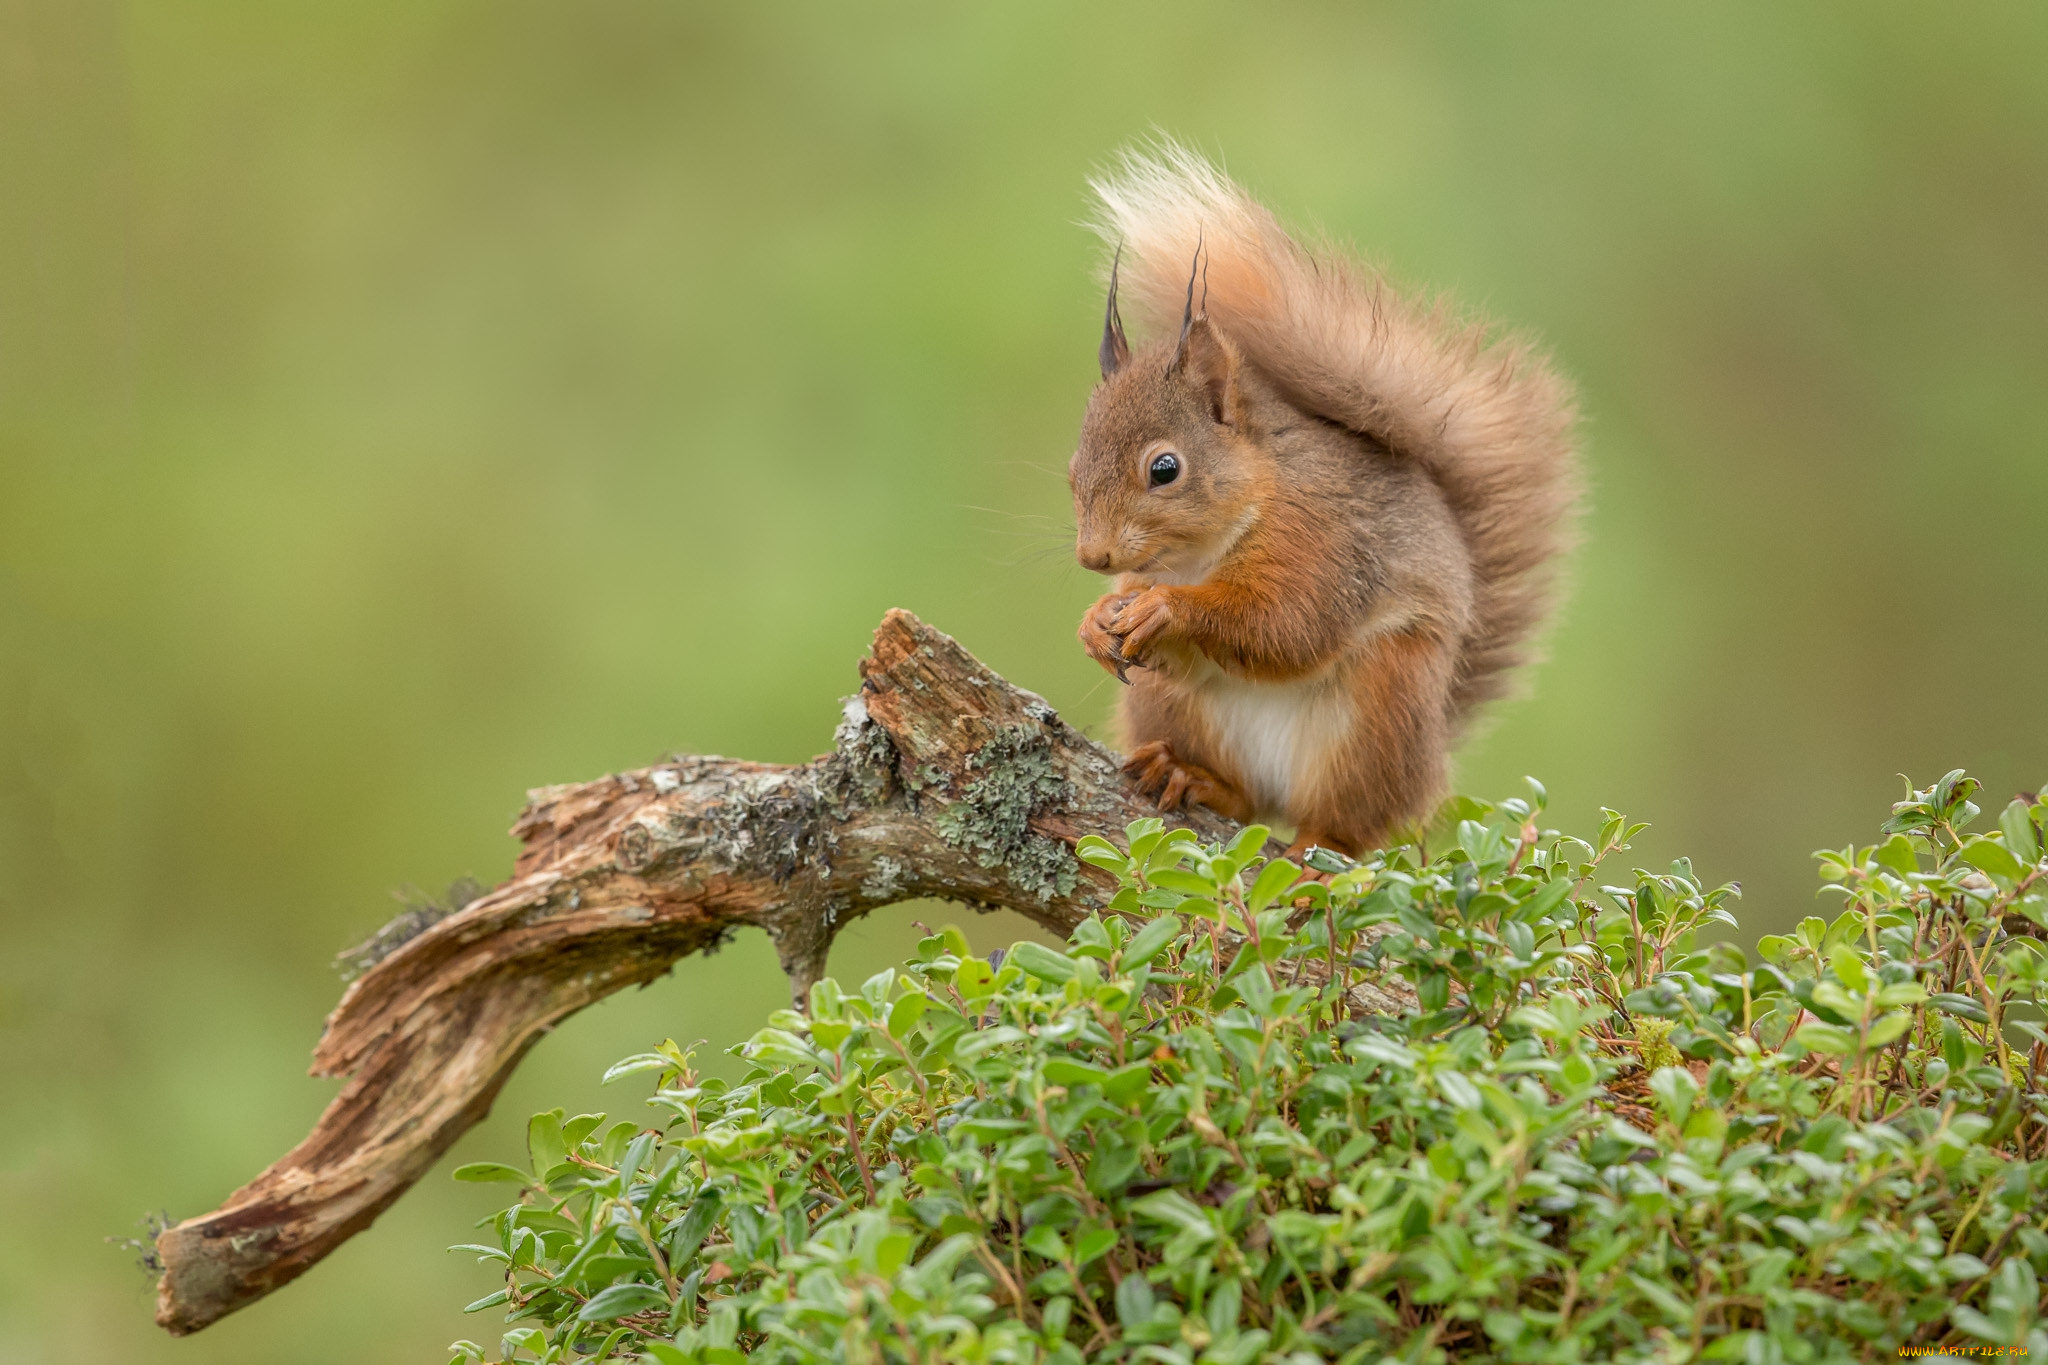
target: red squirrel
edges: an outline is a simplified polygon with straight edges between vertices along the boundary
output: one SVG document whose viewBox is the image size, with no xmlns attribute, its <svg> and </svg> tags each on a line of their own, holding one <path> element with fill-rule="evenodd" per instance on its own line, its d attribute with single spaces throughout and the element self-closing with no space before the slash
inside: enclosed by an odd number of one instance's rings
<svg viewBox="0 0 2048 1365">
<path fill-rule="evenodd" d="M 1374 269 L 1333 248 L 1299 244 L 1266 209 L 1199 156 L 1172 144 L 1126 157 L 1118 174 L 1094 183 L 1113 256 L 1096 386 L 1069 469 L 1079 563 L 1116 581 L 1085 614 L 1078 634 L 1088 653 L 1129 685 L 1119 709 L 1129 771 L 1162 809 L 1196 801 L 1232 818 L 1293 825 L 1296 852 L 1316 844 L 1355 856 L 1429 810 L 1446 789 L 1449 746 L 1478 705 L 1501 694 L 1550 603 L 1579 498 L 1572 395 L 1565 381 L 1523 342 L 1492 340 L 1486 325 L 1396 293 Z M 1150 338 L 1134 348 L 1123 328 L 1118 290 Z"/>
</svg>

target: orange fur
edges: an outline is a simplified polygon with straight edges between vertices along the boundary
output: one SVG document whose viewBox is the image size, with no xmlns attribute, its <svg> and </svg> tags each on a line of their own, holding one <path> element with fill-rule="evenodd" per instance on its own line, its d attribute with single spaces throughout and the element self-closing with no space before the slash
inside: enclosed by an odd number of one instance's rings
<svg viewBox="0 0 2048 1365">
<path fill-rule="evenodd" d="M 1329 772 L 1295 813 L 1301 841 L 1319 843 L 1352 854 L 1379 844 L 1397 824 L 1420 813 L 1416 796 L 1432 799 L 1442 782 L 1449 744 L 1445 710 L 1457 661 L 1448 641 L 1422 632 L 1410 631 L 1376 637 L 1354 662 L 1349 677 L 1359 720 L 1347 743 L 1329 755 Z"/>
<path fill-rule="evenodd" d="M 1577 493 L 1570 396 L 1564 384 L 1521 343 L 1488 343 L 1484 329 L 1394 293 L 1377 273 L 1341 253 L 1303 248 L 1259 205 L 1197 157 L 1169 144 L 1155 156 L 1131 155 L 1117 178 L 1099 184 L 1107 235 L 1121 243 L 1126 300 L 1153 339 L 1132 351 L 1117 326 L 1103 345 L 1105 380 L 1092 397 L 1071 472 L 1081 562 L 1117 576 L 1116 587 L 1085 614 L 1080 638 L 1091 655 L 1131 682 L 1122 719 L 1140 782 L 1168 807 L 1193 798 L 1234 816 L 1292 822 L 1305 838 L 1355 853 L 1426 810 L 1446 785 L 1449 743 L 1477 704 L 1500 693 L 1550 601 L 1555 561 L 1568 542 Z M 1162 454 L 1174 465 L 1164 482 L 1152 473 Z"/>
</svg>

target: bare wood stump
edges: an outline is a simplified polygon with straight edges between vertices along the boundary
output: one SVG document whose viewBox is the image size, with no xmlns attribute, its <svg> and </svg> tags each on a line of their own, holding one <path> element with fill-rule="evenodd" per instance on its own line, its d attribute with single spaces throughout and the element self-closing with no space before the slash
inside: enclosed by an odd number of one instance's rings
<svg viewBox="0 0 2048 1365">
<path fill-rule="evenodd" d="M 1073 858 L 1074 840 L 1159 813 L 1121 778 L 1117 757 L 1061 721 L 1049 704 L 997 677 L 951 639 L 897 610 L 883 619 L 830 754 L 789 767 L 699 756 L 585 783 L 537 789 L 512 831 L 525 844 L 510 880 L 397 947 L 347 988 L 314 1052 L 313 1074 L 351 1077 L 307 1138 L 215 1210 L 162 1233 L 157 1322 L 176 1335 L 194 1332 L 291 1281 L 372 1221 L 479 1120 L 527 1049 L 558 1020 L 626 986 L 650 981 L 739 925 L 766 929 L 800 1000 L 821 972 L 833 937 L 849 921 L 879 906 L 922 897 L 1013 909 L 1062 934 L 1105 903 L 1112 880 Z M 1178 817 L 1207 840 L 1231 837 L 1235 824 L 1196 807 Z"/>
</svg>

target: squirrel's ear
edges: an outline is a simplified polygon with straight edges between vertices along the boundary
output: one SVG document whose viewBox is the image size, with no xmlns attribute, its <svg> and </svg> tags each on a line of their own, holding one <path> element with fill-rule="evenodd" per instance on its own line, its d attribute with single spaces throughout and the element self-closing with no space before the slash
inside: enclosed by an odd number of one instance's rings
<svg viewBox="0 0 2048 1365">
<path fill-rule="evenodd" d="M 1190 271 L 1182 325 L 1176 349 L 1165 370 L 1169 378 L 1184 374 L 1205 393 L 1212 418 L 1221 425 L 1237 426 L 1237 354 L 1234 347 L 1215 329 L 1206 315 L 1207 255 L 1200 237 Z M 1197 282 L 1201 285 L 1201 307 L 1197 307 Z"/>
<path fill-rule="evenodd" d="M 1239 401 L 1238 378 L 1240 359 L 1235 347 L 1206 317 L 1197 317 L 1188 325 L 1184 338 L 1179 372 L 1205 396 L 1212 419 L 1222 425 L 1237 426 Z"/>
<path fill-rule="evenodd" d="M 1117 306 L 1117 288 L 1121 251 L 1121 243 L 1113 262 L 1106 304 L 1103 335 L 1099 349 L 1099 362 L 1102 379 L 1107 379 L 1120 370 L 1128 363 L 1130 353 Z"/>
</svg>

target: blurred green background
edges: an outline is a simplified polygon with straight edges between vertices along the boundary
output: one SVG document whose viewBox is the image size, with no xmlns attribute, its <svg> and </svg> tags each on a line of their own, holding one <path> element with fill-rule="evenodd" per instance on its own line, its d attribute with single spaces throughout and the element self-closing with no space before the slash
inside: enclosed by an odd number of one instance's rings
<svg viewBox="0 0 2048 1365">
<path fill-rule="evenodd" d="M 328 957 L 388 915 L 390 889 L 504 874 L 523 789 L 695 750 L 793 761 L 823 748 L 869 631 L 885 607 L 910 606 L 1081 721 L 1105 719 L 1112 691 L 1071 638 L 1097 583 L 1070 563 L 1062 470 L 1092 375 L 1098 311 L 1083 177 L 1155 125 L 1209 150 L 1285 214 L 1365 244 L 1396 269 L 1539 332 L 1583 385 L 1595 513 L 1551 660 L 1462 759 L 1463 786 L 1501 795 L 1535 772 L 1578 827 L 1603 803 L 1658 822 L 1640 850 L 1745 881 L 1745 932 L 1781 926 L 1814 905 L 1809 851 L 1870 834 L 1900 782 L 1967 764 L 2002 798 L 2048 777 L 2043 526 L 2048 523 L 2048 11 L 2021 5 L 693 5 L 674 0 L 361 0 L 343 5 L 0 0 L 0 1362 L 425 1361 L 454 1336 L 496 1337 L 458 1307 L 492 1287 L 489 1272 L 443 1252 L 495 1198 L 438 1174 L 308 1278 L 186 1343 L 155 1332 L 146 1278 L 104 1241 L 148 1209 L 199 1213 L 298 1139 L 335 1088 L 303 1073 L 337 986 Z M 638 1090 L 598 1091 L 602 1065 L 663 1036 L 736 1041 L 784 991 L 759 936 L 572 1021 L 543 1043 L 452 1161 L 511 1155 L 524 1114 L 556 1104 L 638 1114 Z M 923 908 L 859 925 L 834 962 L 859 975 L 900 955 Z M 1019 924 L 967 918 L 989 947 Z"/>
</svg>

